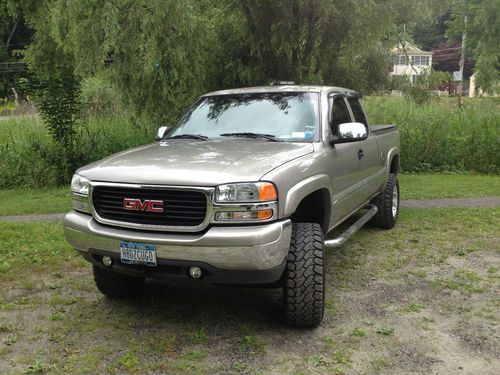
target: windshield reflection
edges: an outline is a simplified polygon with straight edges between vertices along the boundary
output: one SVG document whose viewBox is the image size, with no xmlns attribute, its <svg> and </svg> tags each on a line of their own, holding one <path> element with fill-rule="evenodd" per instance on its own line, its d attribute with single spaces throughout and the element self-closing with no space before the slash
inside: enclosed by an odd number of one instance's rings
<svg viewBox="0 0 500 375">
<path fill-rule="evenodd" d="M 212 138 L 220 138 L 221 134 L 234 133 L 252 133 L 272 135 L 280 140 L 295 142 L 310 142 L 318 138 L 318 93 L 286 92 L 288 93 L 263 93 L 220 95 L 201 98 L 181 119 L 178 124 L 168 136 L 172 137 L 187 134 L 193 134 L 205 136 Z"/>
</svg>

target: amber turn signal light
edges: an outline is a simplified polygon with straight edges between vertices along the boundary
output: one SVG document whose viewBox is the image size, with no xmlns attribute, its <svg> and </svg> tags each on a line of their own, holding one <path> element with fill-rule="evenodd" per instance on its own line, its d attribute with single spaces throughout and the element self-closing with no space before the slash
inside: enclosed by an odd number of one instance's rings
<svg viewBox="0 0 500 375">
<path fill-rule="evenodd" d="M 267 182 L 261 182 L 259 185 L 259 201 L 263 202 L 264 201 L 273 201 L 277 200 L 277 192 L 275 187 L 274 184 Z"/>
</svg>

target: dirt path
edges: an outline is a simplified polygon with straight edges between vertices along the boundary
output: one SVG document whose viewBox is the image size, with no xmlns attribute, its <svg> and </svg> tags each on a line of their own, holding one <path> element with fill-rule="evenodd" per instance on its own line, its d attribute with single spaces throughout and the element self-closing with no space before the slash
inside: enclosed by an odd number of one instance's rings
<svg viewBox="0 0 500 375">
<path fill-rule="evenodd" d="M 466 198 L 449 198 L 439 199 L 417 200 L 405 200 L 401 201 L 401 207 L 406 208 L 479 208 L 500 207 L 500 196 L 496 197 Z M 0 216 L 0 221 L 17 222 L 49 221 L 59 221 L 63 219 L 64 214 L 38 214 L 34 215 L 24 215 L 4 216 Z"/>
<path fill-rule="evenodd" d="M 13 222 L 19 222 L 54 221 L 59 221 L 63 219 L 64 214 L 60 213 L 62 214 L 47 214 L 25 215 L 4 216 L 0 216 L 0 222 L 2 221 Z"/>
</svg>

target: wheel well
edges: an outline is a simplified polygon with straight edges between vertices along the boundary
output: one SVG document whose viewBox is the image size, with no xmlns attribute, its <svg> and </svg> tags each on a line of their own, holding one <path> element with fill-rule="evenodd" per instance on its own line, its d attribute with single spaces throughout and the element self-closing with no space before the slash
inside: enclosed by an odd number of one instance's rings
<svg viewBox="0 0 500 375">
<path fill-rule="evenodd" d="M 399 169 L 399 155 L 396 155 L 392 158 L 390 168 L 390 173 L 392 173 L 397 174 L 397 173 Z"/>
<path fill-rule="evenodd" d="M 330 195 L 328 189 L 320 189 L 308 195 L 302 199 L 294 213 L 291 217 L 292 222 L 299 223 L 317 223 L 321 225 L 323 232 L 327 232 L 330 215 Z"/>
</svg>

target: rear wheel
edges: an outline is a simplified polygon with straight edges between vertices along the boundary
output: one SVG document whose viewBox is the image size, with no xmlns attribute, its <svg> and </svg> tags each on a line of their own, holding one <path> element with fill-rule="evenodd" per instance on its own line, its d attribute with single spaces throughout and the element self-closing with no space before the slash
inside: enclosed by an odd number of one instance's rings
<svg viewBox="0 0 500 375">
<path fill-rule="evenodd" d="M 100 292 L 109 297 L 116 297 L 121 298 L 136 294 L 143 286 L 145 279 L 141 277 L 136 277 L 117 273 L 95 266 L 93 266 L 94 279 L 97 287 Z"/>
<path fill-rule="evenodd" d="M 324 244 L 323 233 L 320 225 L 315 223 L 293 223 L 292 235 L 285 273 L 283 305 L 286 322 L 290 325 L 312 327 L 318 326 L 322 321 L 324 313 L 325 288 L 324 269 Z"/>
<path fill-rule="evenodd" d="M 390 229 L 395 226 L 399 214 L 400 200 L 400 195 L 399 184 L 396 173 L 390 173 L 384 191 L 375 198 L 372 203 L 376 205 L 378 209 L 378 213 L 374 216 L 373 221 L 376 225 L 384 229 Z"/>
</svg>

